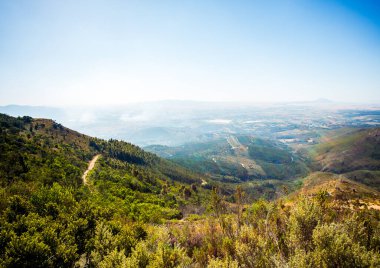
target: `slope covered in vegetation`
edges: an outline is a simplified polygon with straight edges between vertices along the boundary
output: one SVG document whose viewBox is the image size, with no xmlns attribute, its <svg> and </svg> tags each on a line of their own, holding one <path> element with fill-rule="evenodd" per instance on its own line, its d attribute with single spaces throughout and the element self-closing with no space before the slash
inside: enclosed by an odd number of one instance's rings
<svg viewBox="0 0 380 268">
<path fill-rule="evenodd" d="M 336 205 L 336 196 L 327 194 L 321 187 L 312 194 L 300 193 L 292 199 L 282 198 L 272 202 L 261 200 L 247 203 L 245 194 L 239 186 L 233 195 L 228 197 L 222 194 L 225 189 L 208 190 L 203 177 L 127 143 L 113 140 L 107 141 L 92 138 L 70 130 L 50 120 L 34 119 L 28 117 L 16 118 L 0 115 L 0 267 L 207 267 L 380 267 L 380 213 L 376 208 L 365 206 Z M 88 184 L 84 186 L 81 177 L 93 155 L 101 155 L 92 170 L 88 174 Z M 350 200 L 369 198 L 376 198 L 377 193 L 362 187 L 364 195 L 352 195 Z M 313 189 L 331 180 L 315 174 L 321 182 L 303 186 Z"/>
<path fill-rule="evenodd" d="M 380 209 L 380 193 L 375 189 L 349 179 L 343 175 L 325 172 L 314 172 L 304 179 L 302 188 L 289 195 L 296 199 L 301 195 L 308 196 L 316 196 L 324 192 L 325 197 L 334 201 L 336 207 L 348 207 L 360 209 L 367 207 L 376 209 Z"/>
<path fill-rule="evenodd" d="M 311 148 L 310 153 L 317 166 L 316 168 L 322 171 L 331 172 L 339 174 L 345 174 L 345 176 L 355 181 L 363 183 L 380 191 L 380 128 L 370 128 L 368 129 L 358 129 L 354 130 L 350 129 L 346 129 L 335 131 L 328 133 L 322 138 L 321 143 Z"/>
<path fill-rule="evenodd" d="M 26 266 L 43 265 L 66 265 L 78 259 L 81 254 L 90 253 L 93 246 L 92 241 L 97 223 L 119 219 L 138 222 L 161 222 L 165 220 L 182 218 L 185 208 L 194 206 L 201 207 L 204 200 L 204 190 L 200 186 L 200 176 L 177 165 L 142 150 L 136 146 L 123 142 L 114 140 L 106 141 L 89 137 L 66 128 L 50 120 L 26 117 L 15 118 L 0 114 L 0 179 L 1 243 L 0 252 L 5 266 L 17 266 L 22 264 Z M 89 173 L 89 187 L 83 186 L 82 175 L 86 169 L 89 160 L 96 154 L 102 154 L 94 170 Z M 23 257 L 28 259 L 17 259 Z"/>
<path fill-rule="evenodd" d="M 147 150 L 156 153 L 161 156 L 172 160 L 186 167 L 198 170 L 204 173 L 209 173 L 214 180 L 229 182 L 240 182 L 258 179 L 271 179 L 282 180 L 301 177 L 308 173 L 308 168 L 291 149 L 282 144 L 269 140 L 248 136 L 232 136 L 225 139 L 201 143 L 191 143 L 176 147 L 158 146 L 150 146 L 146 147 Z"/>
</svg>

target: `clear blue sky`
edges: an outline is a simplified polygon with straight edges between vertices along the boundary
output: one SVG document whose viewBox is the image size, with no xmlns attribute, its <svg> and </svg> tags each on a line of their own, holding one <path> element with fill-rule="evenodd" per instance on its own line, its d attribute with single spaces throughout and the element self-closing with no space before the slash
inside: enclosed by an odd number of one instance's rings
<svg viewBox="0 0 380 268">
<path fill-rule="evenodd" d="M 380 102 L 380 5 L 378 1 L 335 1 L 331 0 L 231 1 L 184 0 L 162 1 L 104 1 L 0 0 L 0 104 L 62 105 L 81 104 L 118 104 L 130 102 L 170 99 L 216 101 L 246 101 L 259 102 L 311 100 L 321 98 L 350 102 Z"/>
</svg>

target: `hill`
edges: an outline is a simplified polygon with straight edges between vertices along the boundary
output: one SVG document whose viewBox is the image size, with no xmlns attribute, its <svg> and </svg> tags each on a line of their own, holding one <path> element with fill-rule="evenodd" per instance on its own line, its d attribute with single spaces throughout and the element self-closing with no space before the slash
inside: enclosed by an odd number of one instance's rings
<svg viewBox="0 0 380 268">
<path fill-rule="evenodd" d="M 371 128 L 367 129 L 342 129 L 328 133 L 322 138 L 321 143 L 311 148 L 310 153 L 316 164 L 316 169 L 327 172 L 331 172 L 339 174 L 345 174 L 345 176 L 355 181 L 360 182 L 377 189 L 380 190 L 380 132 L 380 128 Z"/>
<path fill-rule="evenodd" d="M 91 174 L 92 182 L 96 188 L 112 189 L 112 185 L 121 182 L 124 186 L 149 195 L 158 195 L 166 184 L 180 185 L 201 184 L 200 176 L 173 163 L 160 158 L 153 154 L 146 152 L 134 145 L 125 142 L 114 140 L 107 141 L 90 137 L 69 129 L 51 120 L 43 119 L 33 119 L 29 117 L 15 118 L 0 114 L 1 139 L 0 143 L 1 149 L 0 157 L 1 163 L 0 170 L 1 182 L 3 186 L 7 186 L 20 183 L 36 183 L 42 186 L 58 183 L 78 189 L 82 187 L 81 174 L 86 170 L 88 161 L 95 155 L 100 154 L 99 168 Z"/>
<path fill-rule="evenodd" d="M 179 219 L 196 207 L 196 211 L 202 210 L 207 199 L 206 191 L 201 186 L 201 176 L 128 143 L 115 140 L 107 141 L 90 137 L 69 129 L 51 120 L 45 119 L 34 119 L 30 117 L 15 118 L 0 113 L 0 208 L 1 242 L 0 256 L 9 262 L 0 266 L 24 265 L 29 266 L 40 266 L 43 258 L 43 266 L 49 266 L 53 263 L 61 267 L 77 258 L 88 249 L 86 245 L 95 232 L 96 222 L 116 220 L 121 217 L 132 221 L 157 223 L 171 219 Z M 82 176 L 88 166 L 88 162 L 96 155 L 102 155 L 87 176 L 88 186 L 83 184 Z M 30 253 L 29 259 L 14 259 L 21 249 Z M 61 244 L 68 239 L 67 246 L 60 255 L 54 245 Z M 11 253 L 10 243 L 18 243 L 13 247 Z M 43 228 L 36 233 L 32 228 Z M 49 257 L 53 251 L 58 255 Z M 49 234 L 44 234 L 44 227 Z M 38 249 L 43 244 L 44 248 Z"/>
<path fill-rule="evenodd" d="M 290 196 L 297 199 L 300 196 L 317 196 L 323 194 L 334 202 L 336 207 L 348 206 L 352 207 L 354 206 L 359 209 L 365 206 L 378 210 L 380 210 L 380 192 L 363 184 L 353 181 L 343 175 L 325 172 L 313 172 L 304 179 L 302 188 L 291 194 Z"/>
</svg>

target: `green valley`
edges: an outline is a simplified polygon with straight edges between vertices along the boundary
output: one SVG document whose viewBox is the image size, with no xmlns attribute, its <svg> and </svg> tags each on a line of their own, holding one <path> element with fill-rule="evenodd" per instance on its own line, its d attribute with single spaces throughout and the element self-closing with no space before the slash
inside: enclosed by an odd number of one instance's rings
<svg viewBox="0 0 380 268">
<path fill-rule="evenodd" d="M 331 132 L 322 137 L 323 143 L 311 145 L 307 151 L 298 152 L 276 141 L 245 135 L 231 135 L 213 142 L 189 144 L 179 147 L 152 146 L 148 149 L 168 158 L 164 159 L 123 141 L 93 138 L 69 129 L 51 120 L 26 117 L 12 117 L 0 114 L 0 267 L 293 267 L 376 267 L 380 265 L 380 195 L 371 176 L 376 176 L 378 160 L 376 153 L 378 144 L 377 129 L 350 131 L 341 136 Z M 352 162 L 350 150 L 356 151 L 356 162 Z M 342 156 L 336 163 L 332 154 Z M 343 161 L 347 167 L 341 169 Z"/>
</svg>

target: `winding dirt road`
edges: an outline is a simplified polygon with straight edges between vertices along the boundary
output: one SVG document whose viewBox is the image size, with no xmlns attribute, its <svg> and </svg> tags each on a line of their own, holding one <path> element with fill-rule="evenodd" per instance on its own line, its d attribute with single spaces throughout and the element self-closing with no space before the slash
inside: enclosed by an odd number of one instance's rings
<svg viewBox="0 0 380 268">
<path fill-rule="evenodd" d="M 82 177 L 83 183 L 85 185 L 89 184 L 88 183 L 87 178 L 88 173 L 93 169 L 95 165 L 97 160 L 98 160 L 101 155 L 99 154 L 97 155 L 95 155 L 91 161 L 90 161 L 87 169 L 84 173 Z"/>
</svg>

